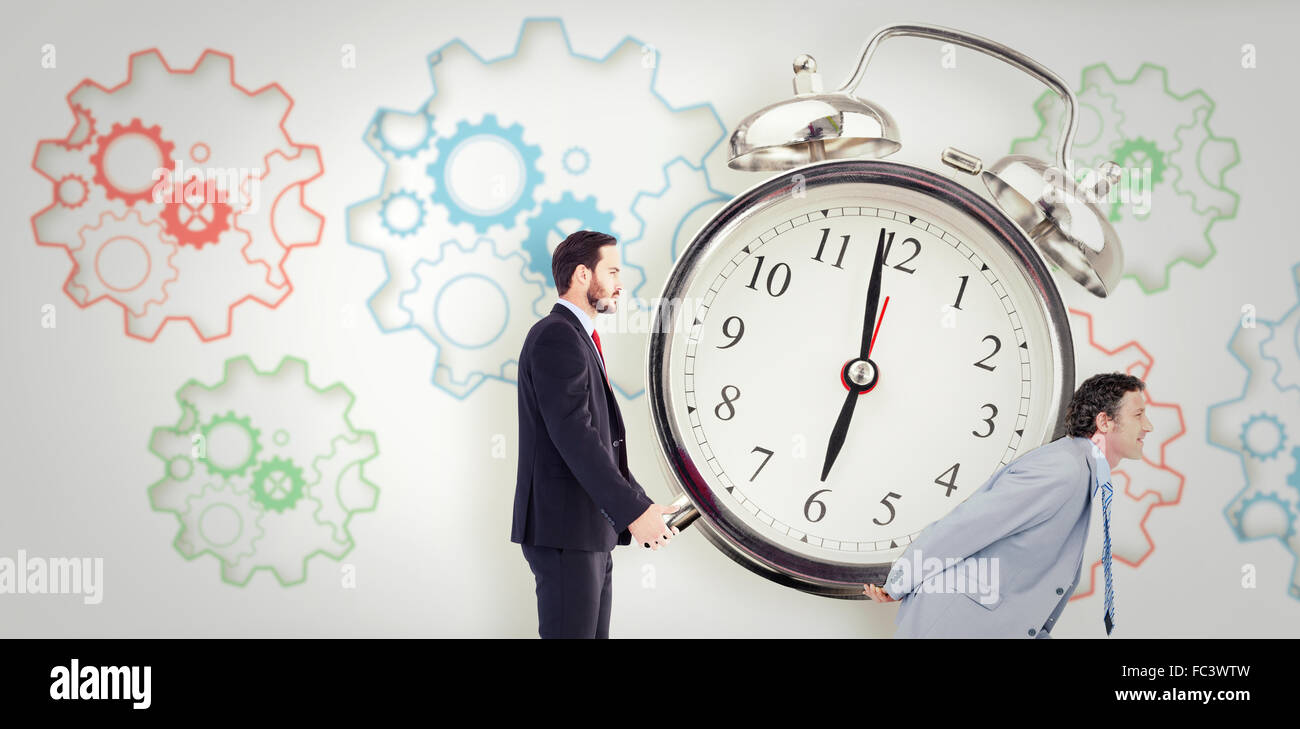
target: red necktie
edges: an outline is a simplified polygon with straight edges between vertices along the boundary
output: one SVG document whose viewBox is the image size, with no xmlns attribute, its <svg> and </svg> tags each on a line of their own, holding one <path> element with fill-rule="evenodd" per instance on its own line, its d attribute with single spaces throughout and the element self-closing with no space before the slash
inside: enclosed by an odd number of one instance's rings
<svg viewBox="0 0 1300 729">
<path fill-rule="evenodd" d="M 604 368 L 605 362 L 598 332 L 593 329 L 592 333 L 592 337 L 595 343 L 601 358 L 602 366 Z M 609 384 L 607 374 L 605 376 L 607 384 Z"/>
</svg>

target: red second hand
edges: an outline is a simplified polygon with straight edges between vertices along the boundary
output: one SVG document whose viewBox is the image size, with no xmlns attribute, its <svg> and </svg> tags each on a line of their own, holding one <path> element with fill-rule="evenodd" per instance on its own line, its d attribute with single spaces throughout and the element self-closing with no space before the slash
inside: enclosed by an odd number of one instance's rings
<svg viewBox="0 0 1300 729">
<path fill-rule="evenodd" d="M 881 312 L 880 312 L 869 348 L 868 357 L 876 342 L 880 326 L 883 321 L 884 314 L 887 309 L 890 296 L 887 296 L 882 306 Z"/>
</svg>

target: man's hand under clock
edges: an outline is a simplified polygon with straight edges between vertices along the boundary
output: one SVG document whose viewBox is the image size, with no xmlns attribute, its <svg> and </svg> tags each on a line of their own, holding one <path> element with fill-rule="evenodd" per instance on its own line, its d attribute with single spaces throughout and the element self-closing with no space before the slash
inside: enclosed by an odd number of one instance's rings
<svg viewBox="0 0 1300 729">
<path fill-rule="evenodd" d="M 882 587 L 871 584 L 864 584 L 863 594 L 867 595 L 874 601 L 884 603 L 898 601 L 889 595 Z"/>
<path fill-rule="evenodd" d="M 630 524 L 628 528 L 634 540 L 645 547 L 657 550 L 679 531 L 676 527 L 669 529 L 662 515 L 675 513 L 679 507 L 668 505 L 652 504 L 643 514 Z"/>
</svg>

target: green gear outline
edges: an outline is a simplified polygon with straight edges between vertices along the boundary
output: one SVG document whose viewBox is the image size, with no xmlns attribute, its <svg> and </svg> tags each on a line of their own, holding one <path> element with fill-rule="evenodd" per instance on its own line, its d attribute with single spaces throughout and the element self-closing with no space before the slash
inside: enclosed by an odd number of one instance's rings
<svg viewBox="0 0 1300 729">
<path fill-rule="evenodd" d="M 1122 168 L 1133 166 L 1129 163 L 1144 156 L 1150 163 L 1152 185 L 1162 182 L 1167 168 L 1165 159 L 1167 155 L 1159 150 L 1158 146 L 1153 142 L 1142 137 L 1127 139 L 1113 148 L 1111 159 Z M 1117 222 L 1121 220 L 1120 211 L 1121 201 L 1117 199 L 1111 203 L 1109 217 L 1110 222 Z"/>
<path fill-rule="evenodd" d="M 276 376 L 288 362 L 302 366 L 305 385 L 317 394 L 324 394 L 338 390 L 348 395 L 343 417 L 350 432 L 354 434 L 367 434 L 374 440 L 375 431 L 358 429 L 350 418 L 355 402 L 355 393 L 341 382 L 322 387 L 312 383 L 308 361 L 288 354 L 271 370 L 258 369 L 248 353 L 228 358 L 223 365 L 221 377 L 212 385 L 205 384 L 192 377 L 176 392 L 176 399 L 182 414 L 174 426 L 157 426 L 152 429 L 147 447 L 152 454 L 165 462 L 167 458 L 154 447 L 154 439 L 159 432 L 188 433 L 194 426 L 189 419 L 196 416 L 196 408 L 181 396 L 187 387 L 196 386 L 211 392 L 223 387 L 230 377 L 231 366 L 237 362 L 244 362 L 257 376 Z M 228 578 L 222 573 L 219 579 L 227 586 L 245 588 L 259 572 L 268 572 L 282 588 L 303 584 L 306 580 L 307 568 L 311 560 L 317 557 L 324 557 L 340 563 L 357 545 L 348 531 L 348 546 L 337 556 L 319 548 L 302 557 L 304 578 L 297 580 L 286 580 L 270 565 L 256 565 L 242 581 Z M 365 465 L 383 453 L 376 438 L 374 454 L 357 462 L 361 480 L 375 491 L 375 502 L 371 506 L 349 510 L 349 519 L 359 513 L 372 513 L 377 511 L 382 490 L 372 481 L 365 476 Z M 153 512 L 172 514 L 181 530 L 173 541 L 172 547 L 185 561 L 194 561 L 206 553 L 221 558 L 208 548 L 189 556 L 175 544 L 185 529 L 181 513 L 171 509 L 158 507 L 150 498 Z M 150 493 L 168 480 L 165 475 L 147 488 Z"/>
<path fill-rule="evenodd" d="M 1228 194 L 1235 200 L 1231 214 L 1217 214 L 1207 221 L 1202 236 L 1210 251 L 1199 260 L 1188 256 L 1177 256 L 1164 265 L 1162 285 L 1148 288 L 1137 274 L 1124 274 L 1121 279 L 1131 279 L 1145 296 L 1166 291 L 1172 282 L 1171 272 L 1174 266 L 1181 262 L 1202 270 L 1217 255 L 1218 249 L 1211 237 L 1211 231 L 1215 225 L 1221 222 L 1235 219 L 1239 208 L 1240 194 L 1227 187 L 1226 177 L 1228 172 L 1240 164 L 1241 156 L 1236 139 L 1216 135 L 1210 127 L 1210 120 L 1218 105 L 1201 89 L 1197 88 L 1185 94 L 1177 94 L 1169 88 L 1168 69 L 1158 64 L 1147 62 L 1142 63 L 1129 79 L 1119 79 L 1105 61 L 1085 66 L 1081 74 L 1080 88 L 1084 86 L 1090 73 L 1095 70 L 1100 70 L 1115 84 L 1133 84 L 1146 69 L 1154 69 L 1160 73 L 1164 93 L 1171 98 L 1180 101 L 1199 94 L 1208 107 L 1205 118 L 1207 141 L 1229 142 L 1233 148 L 1233 161 L 1219 170 L 1217 181 L 1208 179 L 1199 167 L 1195 170 L 1206 182 Z M 1038 128 L 1034 134 L 1013 139 L 1010 148 L 1013 152 L 1020 143 L 1031 143 L 1044 134 L 1055 134 L 1060 130 L 1047 129 L 1047 119 L 1040 105 L 1057 98 L 1053 91 L 1044 91 L 1034 105 L 1034 113 L 1038 120 Z M 1182 129 L 1190 125 L 1184 125 L 1175 129 L 1175 135 Z"/>
<path fill-rule="evenodd" d="M 277 456 L 270 460 L 262 462 L 253 477 L 251 487 L 255 501 L 267 509 L 282 513 L 286 509 L 292 507 L 303 495 L 306 484 L 300 467 L 295 466 L 291 459 L 283 459 Z M 287 474 L 291 483 L 288 493 L 283 498 L 274 498 L 265 488 L 266 479 L 276 472 Z"/>
<path fill-rule="evenodd" d="M 249 467 L 256 463 L 258 454 L 262 449 L 259 439 L 260 430 L 252 427 L 249 417 L 237 417 L 232 409 L 224 415 L 215 415 L 207 425 L 200 425 L 200 430 L 204 439 L 205 456 L 201 459 L 204 463 L 209 473 L 213 475 L 218 475 L 228 479 L 237 476 L 243 476 Z M 211 431 L 222 424 L 234 424 L 246 432 L 251 444 L 250 451 L 244 462 L 236 467 L 226 468 L 214 464 L 207 454 L 207 445 L 210 439 Z"/>
</svg>

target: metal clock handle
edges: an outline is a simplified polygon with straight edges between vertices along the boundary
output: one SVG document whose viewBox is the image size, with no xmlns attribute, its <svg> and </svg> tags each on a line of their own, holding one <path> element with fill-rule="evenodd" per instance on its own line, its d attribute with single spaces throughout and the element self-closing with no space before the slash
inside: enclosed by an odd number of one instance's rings
<svg viewBox="0 0 1300 729">
<path fill-rule="evenodd" d="M 683 493 L 674 500 L 671 505 L 677 507 L 677 511 L 669 515 L 665 515 L 665 523 L 668 528 L 684 529 L 692 523 L 699 517 L 700 513 L 687 494 Z"/>
<path fill-rule="evenodd" d="M 1020 69 L 1039 80 L 1059 96 L 1066 106 L 1066 127 L 1058 146 L 1056 163 L 1061 170 L 1068 170 L 1067 164 L 1077 127 L 1077 101 L 1073 92 L 1056 74 L 1033 59 L 1009 47 L 986 38 L 945 27 L 922 24 L 896 24 L 881 28 L 864 46 L 855 71 L 836 92 L 853 94 L 864 77 L 867 65 L 877 48 L 885 39 L 896 36 L 912 36 L 954 43 L 1003 61 L 1010 65 Z"/>
</svg>

